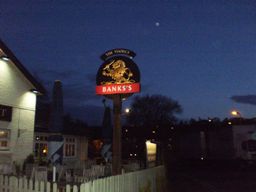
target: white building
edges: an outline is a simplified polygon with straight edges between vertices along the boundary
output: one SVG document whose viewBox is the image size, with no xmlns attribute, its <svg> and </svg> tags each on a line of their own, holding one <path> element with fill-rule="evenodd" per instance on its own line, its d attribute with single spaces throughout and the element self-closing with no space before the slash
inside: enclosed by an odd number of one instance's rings
<svg viewBox="0 0 256 192">
<path fill-rule="evenodd" d="M 33 152 L 34 124 L 36 104 L 36 98 L 37 94 L 41 94 L 44 92 L 44 88 L 40 85 L 26 69 L 14 55 L 0 39 L 0 164 L 11 163 L 15 162 L 18 164 L 22 164 L 24 160 L 27 156 Z"/>
<path fill-rule="evenodd" d="M 234 146 L 235 158 L 238 158 L 248 160 L 256 160 L 256 124 L 250 124 L 246 125 L 234 125 L 233 128 L 233 142 Z"/>
<path fill-rule="evenodd" d="M 63 164 L 66 165 L 70 166 L 74 168 L 75 166 L 80 165 L 80 162 L 84 162 L 89 159 L 88 158 L 88 138 L 84 135 L 62 133 L 64 145 L 63 146 Z M 49 145 L 48 138 L 49 137 L 51 133 L 47 131 L 46 132 L 40 131 L 36 131 L 34 137 L 34 157 L 37 162 L 40 159 L 46 162 L 47 162 L 48 146 Z"/>
</svg>

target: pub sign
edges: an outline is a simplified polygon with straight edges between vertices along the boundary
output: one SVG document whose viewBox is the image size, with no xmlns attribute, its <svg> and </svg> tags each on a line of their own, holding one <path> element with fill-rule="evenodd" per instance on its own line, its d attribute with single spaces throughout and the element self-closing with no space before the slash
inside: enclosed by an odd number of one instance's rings
<svg viewBox="0 0 256 192">
<path fill-rule="evenodd" d="M 105 61 L 100 67 L 97 73 L 96 82 L 96 94 L 101 95 L 121 94 L 126 95 L 130 95 L 137 92 L 140 92 L 140 73 L 138 67 L 132 59 L 135 55 L 135 53 L 127 49 L 114 49 L 107 52 L 100 57 Z"/>
</svg>

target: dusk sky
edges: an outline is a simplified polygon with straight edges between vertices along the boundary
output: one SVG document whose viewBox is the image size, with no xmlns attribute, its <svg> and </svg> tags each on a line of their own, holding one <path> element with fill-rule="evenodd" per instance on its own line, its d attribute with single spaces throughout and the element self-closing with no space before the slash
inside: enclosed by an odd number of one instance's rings
<svg viewBox="0 0 256 192">
<path fill-rule="evenodd" d="M 0 37 L 28 70 L 40 80 L 47 90 L 51 91 L 55 78 L 63 82 L 65 106 L 66 111 L 76 108 L 79 113 L 89 122 L 92 117 L 92 106 L 102 107 L 102 97 L 95 94 L 95 81 L 97 70 L 103 62 L 100 57 L 105 51 L 115 48 L 126 48 L 134 51 L 138 55 L 133 59 L 140 69 L 142 90 L 138 95 L 153 94 L 161 94 L 178 101 L 183 108 L 183 112 L 179 117 L 183 119 L 217 117 L 221 118 L 229 117 L 230 110 L 235 109 L 239 110 L 244 117 L 249 118 L 256 117 L 256 1 L 249 0 L 128 0 L 28 0 L 8 0 L 0 2 Z M 124 102 L 124 107 L 129 106 L 132 98 Z"/>
</svg>

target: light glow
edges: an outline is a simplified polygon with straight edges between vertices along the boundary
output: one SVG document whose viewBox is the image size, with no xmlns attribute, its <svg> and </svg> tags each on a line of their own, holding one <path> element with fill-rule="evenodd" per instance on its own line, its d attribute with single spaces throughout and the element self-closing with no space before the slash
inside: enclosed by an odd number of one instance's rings
<svg viewBox="0 0 256 192">
<path fill-rule="evenodd" d="M 27 91 L 27 92 L 20 96 L 20 100 L 19 105 L 22 106 L 26 106 L 30 108 L 35 108 L 36 102 L 36 95 L 30 91 Z"/>
<path fill-rule="evenodd" d="M 1 59 L 4 61 L 9 61 L 10 59 L 9 58 L 5 56 L 1 56 Z"/>
<path fill-rule="evenodd" d="M 5 71 L 4 72 L 8 70 L 7 65 L 6 67 L 7 63 L 7 62 L 1 59 L 0 62 L 0 67 L 1 71 Z"/>
<path fill-rule="evenodd" d="M 241 117 L 241 113 L 240 112 L 236 110 L 232 110 L 231 113 L 231 115 L 236 116 L 237 116 Z"/>
<path fill-rule="evenodd" d="M 31 92 L 35 94 L 40 94 L 38 93 L 40 92 L 35 89 L 31 89 Z"/>
<path fill-rule="evenodd" d="M 147 155 L 148 161 L 154 161 L 156 160 L 157 146 L 156 144 L 151 142 L 149 140 L 147 141 L 146 142 Z"/>
<path fill-rule="evenodd" d="M 131 109 L 130 111 L 130 108 L 126 108 L 125 111 L 125 113 L 130 113 Z"/>
<path fill-rule="evenodd" d="M 47 153 L 47 149 L 43 149 L 43 153 L 46 154 Z"/>
</svg>

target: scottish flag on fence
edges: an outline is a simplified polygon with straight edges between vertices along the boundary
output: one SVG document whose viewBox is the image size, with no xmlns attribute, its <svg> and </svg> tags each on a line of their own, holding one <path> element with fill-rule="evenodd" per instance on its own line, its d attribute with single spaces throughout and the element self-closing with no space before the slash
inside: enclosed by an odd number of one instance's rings
<svg viewBox="0 0 256 192">
<path fill-rule="evenodd" d="M 63 99 L 62 86 L 61 81 L 56 80 L 54 84 L 52 96 L 51 110 L 50 121 L 50 130 L 51 134 L 48 139 L 48 159 L 51 163 L 55 165 L 58 164 L 62 164 L 63 152 L 63 138 L 62 134 L 63 126 Z"/>
<path fill-rule="evenodd" d="M 62 164 L 63 154 L 63 146 L 64 142 L 63 141 L 63 137 L 60 135 L 52 135 L 49 137 L 49 141 L 48 143 L 49 147 L 48 154 L 48 161 L 49 159 L 52 164 Z"/>
</svg>

